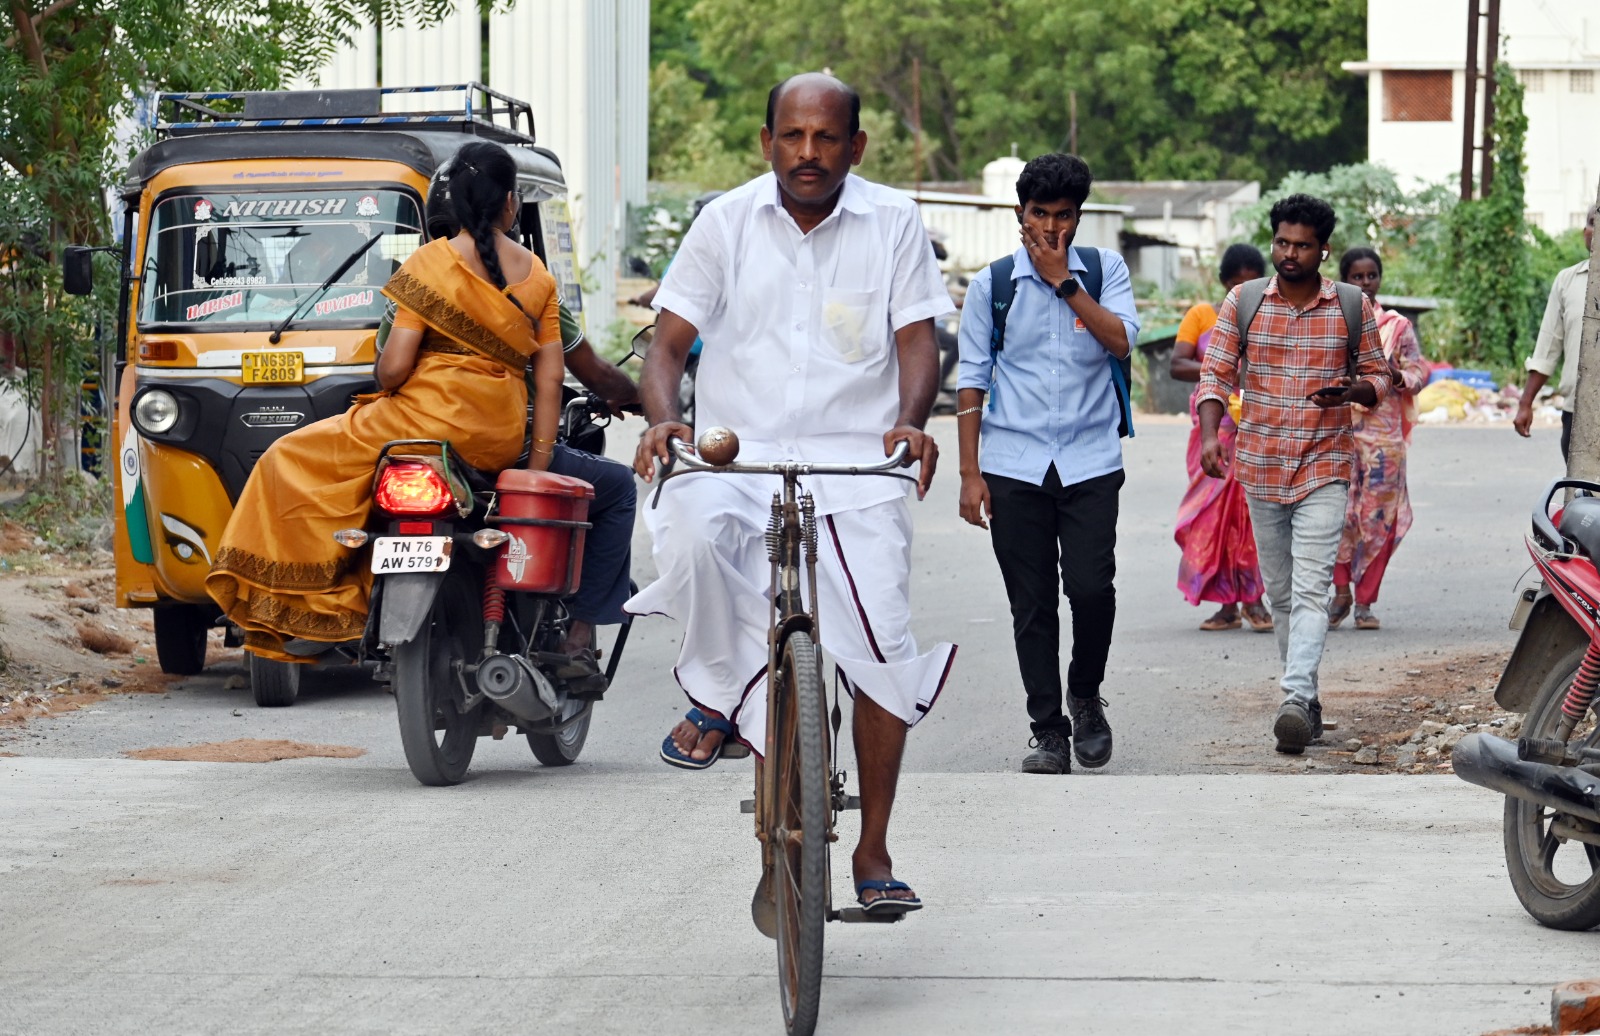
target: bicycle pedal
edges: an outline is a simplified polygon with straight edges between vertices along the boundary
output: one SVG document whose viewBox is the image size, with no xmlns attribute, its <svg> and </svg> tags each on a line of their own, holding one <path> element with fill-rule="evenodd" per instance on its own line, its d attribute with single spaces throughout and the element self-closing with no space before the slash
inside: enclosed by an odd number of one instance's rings
<svg viewBox="0 0 1600 1036">
<path fill-rule="evenodd" d="M 873 914 L 860 907 L 847 907 L 832 912 L 829 920 L 836 920 L 843 923 L 861 923 L 890 924 L 901 920 L 907 915 L 905 911 L 888 914 Z"/>
<path fill-rule="evenodd" d="M 720 758 L 727 759 L 741 759 L 749 757 L 751 750 L 748 746 L 735 742 L 724 742 Z"/>
<path fill-rule="evenodd" d="M 862 807 L 859 796 L 853 795 L 845 795 L 842 810 L 858 810 Z"/>
<path fill-rule="evenodd" d="M 740 808 L 741 814 L 753 814 L 755 811 L 755 799 L 741 799 Z"/>
</svg>

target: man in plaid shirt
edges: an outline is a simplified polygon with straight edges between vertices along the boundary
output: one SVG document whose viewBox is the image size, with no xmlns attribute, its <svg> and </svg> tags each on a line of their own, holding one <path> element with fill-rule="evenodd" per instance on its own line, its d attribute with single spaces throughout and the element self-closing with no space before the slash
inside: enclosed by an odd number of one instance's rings
<svg viewBox="0 0 1600 1036">
<path fill-rule="evenodd" d="M 1283 667 L 1281 686 L 1286 695 L 1273 724 L 1277 751 L 1297 755 L 1323 731 L 1317 684 L 1318 670 L 1326 636 L 1330 582 L 1343 527 L 1354 451 L 1348 403 L 1372 407 L 1387 393 L 1391 382 L 1370 304 L 1362 297 L 1359 345 L 1352 350 L 1338 284 L 1319 275 L 1337 217 L 1327 202 L 1300 193 L 1279 201 L 1269 213 L 1273 234 L 1271 257 L 1277 275 L 1253 290 L 1260 302 L 1241 347 L 1238 315 L 1241 295 L 1253 293 L 1250 283 L 1232 290 L 1223 304 L 1205 356 L 1197 394 L 1204 470 L 1223 478 L 1228 460 L 1218 444 L 1217 429 L 1230 393 L 1242 395 L 1242 412 L 1236 444 L 1235 475 L 1245 490 Z"/>
</svg>

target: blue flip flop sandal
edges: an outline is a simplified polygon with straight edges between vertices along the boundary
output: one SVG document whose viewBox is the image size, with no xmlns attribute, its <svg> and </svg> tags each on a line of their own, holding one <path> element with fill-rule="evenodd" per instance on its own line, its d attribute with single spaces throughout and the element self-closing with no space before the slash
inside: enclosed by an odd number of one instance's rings
<svg viewBox="0 0 1600 1036">
<path fill-rule="evenodd" d="M 909 885 L 896 880 L 882 880 L 870 879 L 856 883 L 857 896 L 865 914 L 872 915 L 902 914 L 921 909 L 923 904 L 920 898 L 895 898 L 884 894 L 870 901 L 865 900 L 864 892 L 870 890 L 885 893 L 896 891 L 912 891 Z"/>
<path fill-rule="evenodd" d="M 697 708 L 691 708 L 684 717 L 703 733 L 716 731 L 723 735 L 724 741 L 705 760 L 698 760 L 678 749 L 670 733 L 663 741 L 660 751 L 661 758 L 670 765 L 688 770 L 703 770 L 712 766 L 721 756 L 723 746 L 736 732 L 734 725 L 724 718 L 708 716 Z"/>
</svg>

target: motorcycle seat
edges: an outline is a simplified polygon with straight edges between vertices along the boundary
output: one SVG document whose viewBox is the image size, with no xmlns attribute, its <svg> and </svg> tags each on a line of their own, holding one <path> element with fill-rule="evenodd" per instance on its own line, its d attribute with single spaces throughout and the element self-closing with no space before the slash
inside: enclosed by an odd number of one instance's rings
<svg viewBox="0 0 1600 1036">
<path fill-rule="evenodd" d="M 1562 512 L 1559 529 L 1562 536 L 1576 544 L 1581 552 L 1593 560 L 1600 560 L 1600 498 L 1584 496 L 1579 496 L 1570 501 Z"/>
</svg>

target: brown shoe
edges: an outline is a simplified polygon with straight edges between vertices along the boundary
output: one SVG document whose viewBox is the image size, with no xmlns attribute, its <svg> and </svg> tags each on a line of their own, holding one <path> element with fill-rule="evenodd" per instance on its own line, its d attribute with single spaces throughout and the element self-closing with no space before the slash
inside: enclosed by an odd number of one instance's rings
<svg viewBox="0 0 1600 1036">
<path fill-rule="evenodd" d="M 1274 623 L 1270 613 L 1261 603 L 1251 603 L 1245 605 L 1243 609 L 1243 616 L 1255 632 L 1271 632 L 1274 628 Z"/>
<path fill-rule="evenodd" d="M 1377 630 L 1382 627 L 1378 619 L 1367 606 L 1362 605 L 1355 608 L 1354 617 L 1354 627 L 1359 630 Z"/>
<path fill-rule="evenodd" d="M 1328 626 L 1330 630 L 1338 627 L 1350 614 L 1353 604 L 1353 596 L 1349 593 L 1336 593 L 1333 598 L 1328 611 Z"/>
<path fill-rule="evenodd" d="M 1235 608 L 1230 616 L 1230 608 L 1224 607 L 1203 622 L 1199 628 L 1203 631 L 1215 631 L 1241 628 L 1242 623 Z"/>
</svg>

